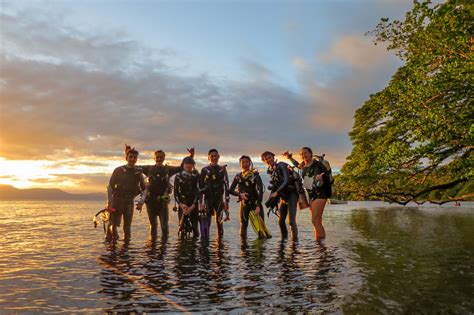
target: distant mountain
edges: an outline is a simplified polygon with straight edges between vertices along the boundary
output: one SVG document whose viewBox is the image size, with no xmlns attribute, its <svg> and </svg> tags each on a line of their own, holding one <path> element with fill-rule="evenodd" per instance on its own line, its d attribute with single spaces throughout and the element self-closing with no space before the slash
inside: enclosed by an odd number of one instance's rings
<svg viewBox="0 0 474 315">
<path fill-rule="evenodd" d="M 106 194 L 100 193 L 74 194 L 68 193 L 59 189 L 43 189 L 39 188 L 31 189 L 18 189 L 12 186 L 8 185 L 0 185 L 0 200 L 67 200 L 103 200 L 106 198 Z"/>
</svg>

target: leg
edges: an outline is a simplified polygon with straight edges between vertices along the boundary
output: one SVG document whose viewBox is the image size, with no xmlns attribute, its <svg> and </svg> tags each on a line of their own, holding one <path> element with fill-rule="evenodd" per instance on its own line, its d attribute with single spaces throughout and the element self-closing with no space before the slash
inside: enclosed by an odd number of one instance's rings
<svg viewBox="0 0 474 315">
<path fill-rule="evenodd" d="M 213 204 L 215 219 L 215 221 L 217 229 L 217 234 L 219 238 L 223 236 L 224 232 L 223 228 L 223 224 L 222 219 L 224 214 L 223 211 L 223 202 L 224 201 L 220 200 Z"/>
<path fill-rule="evenodd" d="M 285 203 L 282 201 L 279 206 L 279 217 L 278 221 L 280 228 L 282 236 L 282 238 L 288 238 L 288 232 L 285 221 L 288 213 L 288 205 L 285 201 Z"/>
<path fill-rule="evenodd" d="M 215 220 L 217 231 L 218 238 L 223 236 L 223 224 L 221 218 L 222 214 L 223 216 L 222 208 L 221 210 L 217 210 L 216 208 L 215 213 Z"/>
<path fill-rule="evenodd" d="M 298 240 L 298 231 L 296 222 L 297 206 L 298 199 L 298 195 L 294 193 L 292 193 L 289 198 L 288 201 L 288 210 L 289 214 L 288 219 L 290 227 L 291 233 L 291 238 L 294 242 Z"/>
<path fill-rule="evenodd" d="M 244 206 L 242 202 L 241 201 L 240 210 L 240 236 L 242 239 L 246 239 L 249 220 L 249 211 L 248 207 Z"/>
<path fill-rule="evenodd" d="M 159 204 L 158 213 L 159 219 L 160 217 L 160 223 L 163 237 L 164 236 L 168 236 L 169 232 L 169 212 L 168 203 L 163 201 L 162 200 Z"/>
<path fill-rule="evenodd" d="M 126 209 L 125 207 L 124 210 L 123 215 L 124 219 L 124 223 L 123 227 L 124 235 L 124 242 L 128 243 L 129 241 L 130 243 L 131 235 L 131 227 L 133 216 L 134 208 L 134 204 L 132 199 L 131 201 L 127 201 Z"/>
<path fill-rule="evenodd" d="M 184 238 L 183 227 L 182 225 L 183 211 L 181 207 L 178 207 L 178 237 L 183 238 Z"/>
<path fill-rule="evenodd" d="M 120 227 L 121 222 L 121 218 L 123 214 L 124 208 L 124 204 L 123 200 L 119 199 L 114 199 L 113 202 L 113 207 L 115 211 L 110 213 L 109 219 L 109 223 L 107 229 L 106 237 L 106 241 L 116 241 L 119 239 L 118 230 L 119 225 Z"/>
<path fill-rule="evenodd" d="M 191 215 L 191 219 L 193 230 L 193 236 L 194 238 L 199 237 L 200 233 L 199 232 L 199 226 L 198 222 L 199 218 L 198 213 L 198 209 L 196 208 Z"/>
<path fill-rule="evenodd" d="M 146 203 L 147 208 L 147 212 L 149 220 L 150 228 L 150 239 L 153 241 L 157 239 L 157 227 L 156 202 L 154 201 L 150 201 Z"/>
<path fill-rule="evenodd" d="M 322 224 L 322 217 L 325 206 L 327 202 L 327 199 L 316 199 L 311 202 L 312 219 L 313 227 L 314 227 L 315 237 L 317 240 L 326 238 L 325 237 L 325 232 L 324 228 Z"/>
</svg>

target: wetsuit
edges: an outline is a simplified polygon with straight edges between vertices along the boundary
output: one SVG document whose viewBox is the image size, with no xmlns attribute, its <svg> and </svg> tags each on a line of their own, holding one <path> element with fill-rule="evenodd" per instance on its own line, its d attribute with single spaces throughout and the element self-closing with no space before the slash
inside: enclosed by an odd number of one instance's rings
<svg viewBox="0 0 474 315">
<path fill-rule="evenodd" d="M 190 173 L 183 171 L 176 175 L 174 182 L 174 198 L 178 204 L 184 204 L 188 206 L 196 205 L 194 209 L 189 216 L 191 223 L 194 238 L 199 236 L 198 221 L 198 214 L 199 212 L 198 203 L 200 195 L 199 184 L 199 174 L 196 172 Z M 179 205 L 178 214 L 180 225 L 180 236 L 182 236 L 181 231 L 183 227 L 183 210 Z M 191 232 L 185 230 L 184 233 Z"/>
<path fill-rule="evenodd" d="M 200 187 L 203 194 L 204 200 L 203 200 L 208 216 L 215 216 L 215 220 L 219 237 L 223 235 L 223 221 L 224 197 L 227 205 L 229 201 L 228 182 L 228 175 L 225 167 L 218 165 L 208 165 L 201 170 Z M 208 220 L 208 224 L 210 224 L 210 220 Z"/>
<path fill-rule="evenodd" d="M 244 239 L 247 235 L 247 231 L 249 220 L 249 215 L 250 211 L 260 207 L 260 215 L 264 220 L 264 213 L 262 204 L 263 194 L 263 185 L 262 180 L 258 172 L 250 170 L 245 173 L 241 172 L 236 175 L 229 189 L 229 193 L 235 196 L 239 196 L 239 193 L 248 193 L 248 200 L 240 200 L 240 236 Z"/>
<path fill-rule="evenodd" d="M 169 202 L 169 195 L 171 192 L 171 187 L 169 180 L 172 176 L 184 170 L 182 167 L 171 166 L 167 165 L 151 165 L 149 166 L 143 166 L 143 172 L 148 177 L 149 189 L 148 195 L 145 200 L 150 226 L 150 235 L 152 239 L 157 239 L 157 222 L 159 217 L 163 237 L 169 234 L 169 228 L 168 224 L 169 220 L 169 210 L 168 206 Z"/>
<path fill-rule="evenodd" d="M 122 217 L 123 215 L 124 224 L 123 228 L 124 234 L 124 241 L 129 241 L 131 236 L 131 225 L 133 217 L 134 207 L 134 198 L 142 193 L 141 199 L 139 202 L 143 203 L 144 196 L 146 193 L 146 189 L 143 172 L 141 168 L 136 166 L 132 167 L 125 165 L 116 168 L 111 176 L 108 189 L 108 195 L 109 201 L 112 201 L 112 207 L 116 210 L 110 214 L 109 223 L 109 229 L 107 230 L 108 238 L 114 236 L 117 240 L 119 235 L 111 235 L 110 226 L 114 227 L 114 233 L 116 233 L 115 227 L 120 226 Z"/>
<path fill-rule="evenodd" d="M 289 223 L 291 231 L 291 237 L 294 241 L 298 239 L 298 231 L 296 221 L 298 194 L 295 183 L 295 180 L 288 168 L 288 164 L 283 162 L 278 162 L 273 167 L 269 167 L 267 171 L 271 178 L 272 184 L 275 188 L 271 192 L 276 192 L 282 201 L 279 206 L 279 224 L 283 239 L 288 237 L 288 232 L 285 221 L 286 217 L 289 216 Z"/>
<path fill-rule="evenodd" d="M 305 189 L 308 193 L 310 200 L 321 199 L 329 199 L 332 195 L 331 180 L 329 174 L 329 170 L 321 163 L 323 162 L 313 159 L 313 162 L 308 166 L 303 166 L 301 173 Z M 322 173 L 323 174 L 322 179 L 322 185 L 317 185 L 315 178 L 314 177 Z M 292 164 L 298 167 L 300 163 L 299 163 L 291 157 Z"/>
</svg>

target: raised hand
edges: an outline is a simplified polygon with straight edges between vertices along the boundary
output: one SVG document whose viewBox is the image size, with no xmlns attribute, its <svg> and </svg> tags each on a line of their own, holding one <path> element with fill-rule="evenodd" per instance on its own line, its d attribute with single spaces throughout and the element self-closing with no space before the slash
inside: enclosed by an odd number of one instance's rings
<svg viewBox="0 0 474 315">
<path fill-rule="evenodd" d="M 187 150 L 191 157 L 194 157 L 195 153 L 195 148 L 193 147 L 189 148 L 187 148 Z"/>
</svg>

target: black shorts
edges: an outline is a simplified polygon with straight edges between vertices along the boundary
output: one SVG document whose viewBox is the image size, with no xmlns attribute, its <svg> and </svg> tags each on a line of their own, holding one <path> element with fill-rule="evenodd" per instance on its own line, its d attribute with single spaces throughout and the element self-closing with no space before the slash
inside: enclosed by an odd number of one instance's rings
<svg viewBox="0 0 474 315">
<path fill-rule="evenodd" d="M 332 193 L 330 189 L 322 189 L 314 190 L 314 189 L 308 193 L 311 200 L 322 199 L 329 199 L 332 195 Z"/>
</svg>

